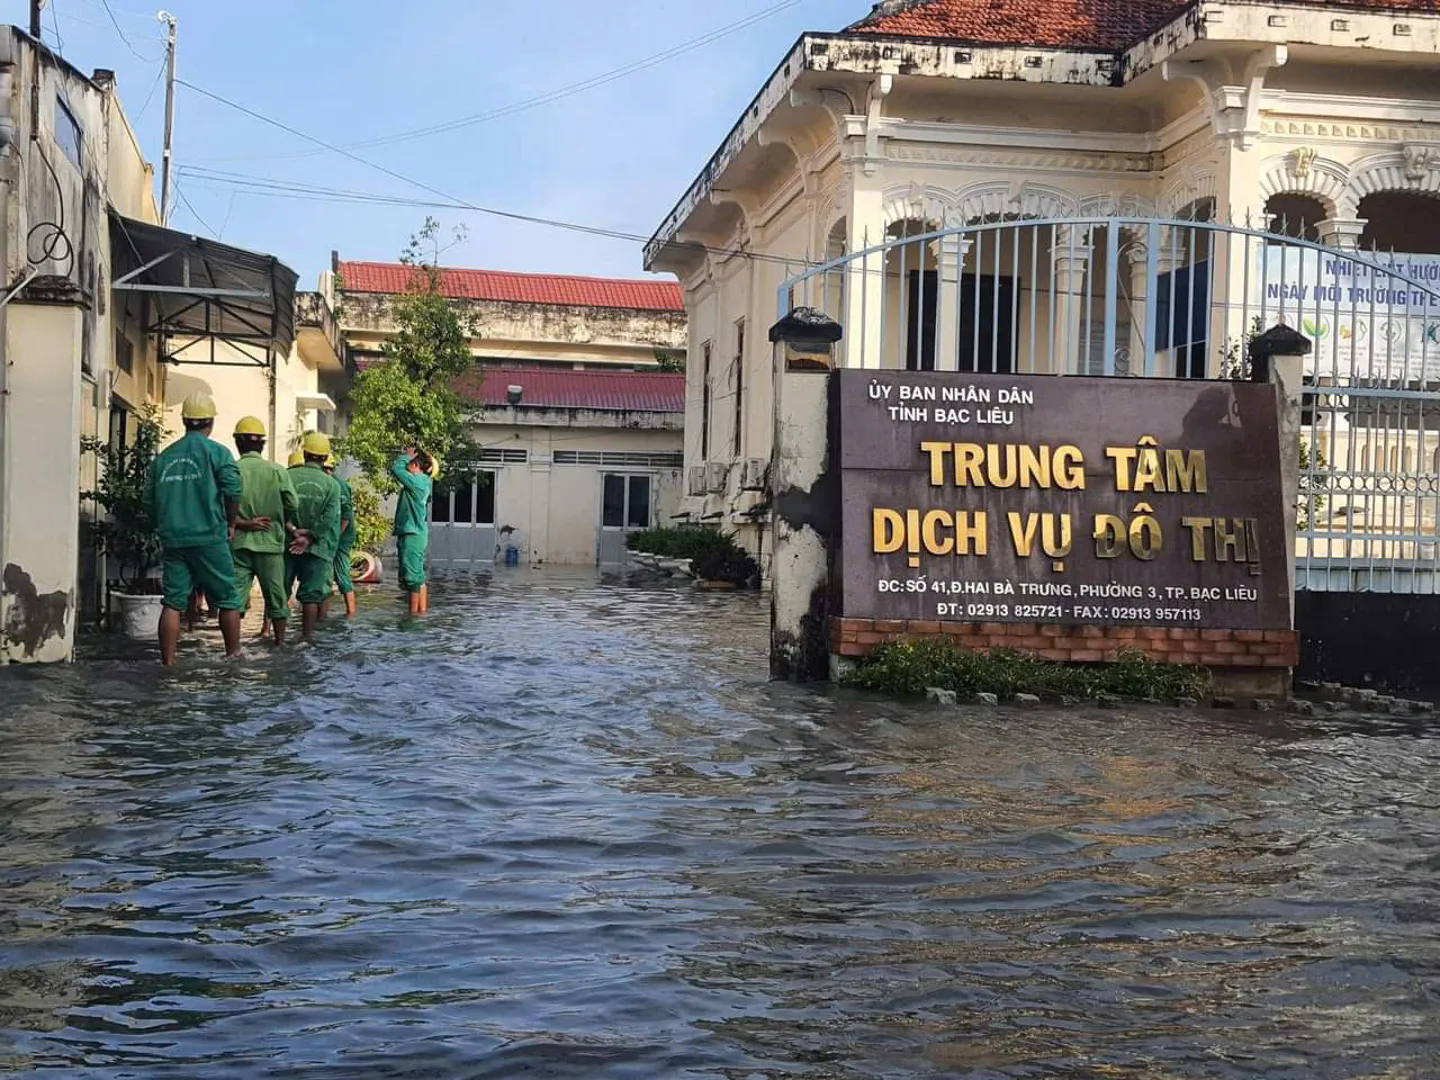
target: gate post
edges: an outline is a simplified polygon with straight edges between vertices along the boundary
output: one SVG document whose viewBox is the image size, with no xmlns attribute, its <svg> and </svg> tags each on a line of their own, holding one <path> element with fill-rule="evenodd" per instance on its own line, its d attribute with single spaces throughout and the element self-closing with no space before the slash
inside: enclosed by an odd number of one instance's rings
<svg viewBox="0 0 1440 1080">
<path fill-rule="evenodd" d="M 774 346 L 774 448 L 768 483 L 773 522 L 771 642 L 770 665 L 772 678 L 794 681 L 825 680 L 829 673 L 828 620 L 833 601 L 831 579 L 839 538 L 839 486 L 832 446 L 838 424 L 838 411 L 832 405 L 833 346 L 844 334 L 840 325 L 814 309 L 798 308 L 772 326 L 769 337 Z"/>
<path fill-rule="evenodd" d="M 1282 322 L 1253 338 L 1248 346 L 1252 381 L 1269 383 L 1277 387 L 1282 492 L 1285 496 L 1284 513 L 1288 541 L 1287 564 L 1292 630 L 1295 625 L 1296 544 L 1298 528 L 1298 501 L 1301 493 L 1300 476 L 1303 387 L 1303 358 L 1311 352 L 1313 345 L 1310 339 Z"/>
</svg>

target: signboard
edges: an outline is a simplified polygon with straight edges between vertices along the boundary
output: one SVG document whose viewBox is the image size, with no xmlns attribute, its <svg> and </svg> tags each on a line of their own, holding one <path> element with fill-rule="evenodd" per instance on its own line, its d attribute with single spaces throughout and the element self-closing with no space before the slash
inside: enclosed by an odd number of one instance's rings
<svg viewBox="0 0 1440 1080">
<path fill-rule="evenodd" d="M 1265 630 L 1290 630 L 1290 604 L 1275 391 L 1270 385 L 1230 382 L 873 371 L 839 371 L 843 615 L 850 618 Z"/>
<path fill-rule="evenodd" d="M 1262 250 L 1259 276 L 1267 325 L 1274 325 L 1281 319 L 1316 343 L 1305 363 L 1305 374 L 1326 377 L 1391 380 L 1440 380 L 1440 256 L 1428 255 L 1364 253 L 1358 261 L 1342 254 L 1286 245 L 1266 245 Z M 1385 270 L 1372 269 L 1371 263 L 1383 266 Z"/>
</svg>

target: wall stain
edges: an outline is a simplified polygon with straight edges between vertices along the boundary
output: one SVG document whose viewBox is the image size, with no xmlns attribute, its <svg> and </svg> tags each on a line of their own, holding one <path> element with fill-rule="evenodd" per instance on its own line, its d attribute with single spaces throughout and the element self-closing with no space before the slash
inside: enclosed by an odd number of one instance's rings
<svg viewBox="0 0 1440 1080">
<path fill-rule="evenodd" d="M 16 564 L 7 564 L 3 573 L 3 592 L 11 599 L 3 630 L 7 646 L 22 648 L 25 659 L 32 659 L 44 642 L 51 638 L 64 636 L 72 598 L 70 593 L 63 591 L 40 594 L 29 574 Z"/>
</svg>

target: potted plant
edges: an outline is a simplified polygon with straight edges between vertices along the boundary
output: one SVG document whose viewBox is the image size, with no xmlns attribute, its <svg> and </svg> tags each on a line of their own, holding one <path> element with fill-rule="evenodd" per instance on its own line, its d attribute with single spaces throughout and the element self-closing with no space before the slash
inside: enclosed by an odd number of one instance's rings
<svg viewBox="0 0 1440 1080">
<path fill-rule="evenodd" d="M 81 497 L 97 504 L 105 515 L 90 526 L 90 536 L 98 554 L 113 561 L 119 577 L 108 582 L 112 625 L 136 640 L 155 640 L 162 606 L 161 583 L 156 573 L 161 563 L 162 550 L 157 529 L 147 502 L 154 459 L 165 437 L 159 407 L 148 406 L 138 411 L 134 442 L 127 446 L 114 446 L 93 436 L 82 439 L 82 451 L 97 455 L 99 471 L 96 489 L 82 492 Z"/>
</svg>

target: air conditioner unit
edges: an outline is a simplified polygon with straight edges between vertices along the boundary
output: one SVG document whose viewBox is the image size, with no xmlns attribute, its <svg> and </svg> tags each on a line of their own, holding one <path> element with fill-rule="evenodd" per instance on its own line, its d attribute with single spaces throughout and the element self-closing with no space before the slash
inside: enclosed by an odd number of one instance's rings
<svg viewBox="0 0 1440 1080">
<path fill-rule="evenodd" d="M 686 494 L 690 496 L 703 496 L 706 492 L 706 468 L 703 464 L 688 468 Z"/>
<path fill-rule="evenodd" d="M 741 489 L 745 491 L 763 491 L 766 487 L 768 463 L 763 459 L 746 459 L 743 464 Z"/>
<path fill-rule="evenodd" d="M 707 488 L 710 493 L 723 493 L 726 489 L 730 467 L 724 462 L 712 462 L 707 464 Z"/>
</svg>

